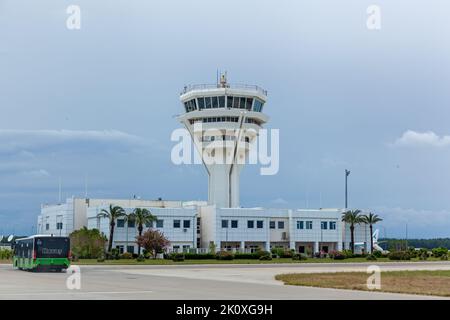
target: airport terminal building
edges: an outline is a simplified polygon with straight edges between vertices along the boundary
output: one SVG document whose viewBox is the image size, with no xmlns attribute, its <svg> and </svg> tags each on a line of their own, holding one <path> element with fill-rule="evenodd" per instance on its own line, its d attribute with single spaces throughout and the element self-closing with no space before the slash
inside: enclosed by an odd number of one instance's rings
<svg viewBox="0 0 450 320">
<path fill-rule="evenodd" d="M 350 233 L 349 226 L 342 222 L 342 215 L 345 209 L 300 209 L 244 208 L 240 206 L 239 191 L 239 176 L 244 167 L 243 159 L 248 158 L 251 146 L 258 137 L 258 132 L 269 119 L 263 112 L 268 92 L 256 86 L 246 85 L 229 85 L 224 74 L 218 84 L 186 86 L 179 96 L 185 111 L 177 118 L 189 133 L 202 159 L 208 175 L 208 201 L 180 201 L 125 199 L 94 199 L 72 198 L 61 204 L 53 205 L 43 205 L 38 220 L 38 233 L 42 234 L 69 235 L 72 231 L 85 227 L 98 229 L 109 237 L 109 220 L 98 215 L 104 209 L 108 209 L 110 204 L 121 206 L 129 214 L 136 208 L 147 208 L 157 218 L 156 222 L 144 227 L 159 229 L 170 241 L 170 250 L 177 251 L 195 250 L 207 252 L 213 243 L 217 250 L 226 250 L 251 252 L 260 249 L 268 251 L 272 248 L 284 248 L 307 254 L 350 248 Z M 136 238 L 137 228 L 133 221 L 117 219 L 113 245 L 121 252 L 137 252 Z M 355 243 L 361 243 L 365 251 L 369 249 L 371 236 L 367 224 L 355 225 Z M 211 157 L 220 158 L 221 162 L 205 161 Z"/>
</svg>

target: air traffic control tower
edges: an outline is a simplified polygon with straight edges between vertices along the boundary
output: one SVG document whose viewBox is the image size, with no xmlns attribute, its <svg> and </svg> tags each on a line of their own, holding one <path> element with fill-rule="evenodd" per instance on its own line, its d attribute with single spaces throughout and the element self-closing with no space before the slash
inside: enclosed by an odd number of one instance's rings
<svg viewBox="0 0 450 320">
<path fill-rule="evenodd" d="M 264 105 L 267 100 L 267 92 L 256 85 L 238 85 L 228 84 L 226 74 L 221 76 L 217 84 L 199 85 L 186 86 L 180 95 L 180 99 L 183 104 L 185 112 L 177 118 L 188 130 L 209 176 L 208 193 L 208 203 L 220 208 L 239 207 L 239 180 L 240 172 L 248 158 L 250 145 L 255 142 L 260 128 L 268 121 L 268 117 L 262 113 Z"/>
</svg>

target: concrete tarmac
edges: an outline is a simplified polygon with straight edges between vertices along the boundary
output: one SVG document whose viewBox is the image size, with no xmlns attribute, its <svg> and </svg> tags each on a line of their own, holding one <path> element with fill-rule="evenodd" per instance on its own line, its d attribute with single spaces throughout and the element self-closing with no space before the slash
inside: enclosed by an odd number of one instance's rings
<svg viewBox="0 0 450 320">
<path fill-rule="evenodd" d="M 81 274 L 81 290 L 69 290 L 65 284 L 69 275 L 62 273 L 36 273 L 14 270 L 11 265 L 0 265 L 0 299 L 47 299 L 51 300 L 66 299 L 186 299 L 200 300 L 221 299 L 241 300 L 246 299 L 333 299 L 368 300 L 391 299 L 434 299 L 438 297 L 331 289 L 294 286 L 287 286 L 274 279 L 275 274 L 288 273 L 302 273 L 352 271 L 366 271 L 367 266 L 377 264 L 371 263 L 339 263 L 334 264 L 314 263 L 300 264 L 210 265 L 132 266 L 110 266 L 104 265 L 80 266 Z M 399 263 L 378 263 L 382 271 L 395 270 L 450 270 L 450 262 L 403 262 Z"/>
</svg>

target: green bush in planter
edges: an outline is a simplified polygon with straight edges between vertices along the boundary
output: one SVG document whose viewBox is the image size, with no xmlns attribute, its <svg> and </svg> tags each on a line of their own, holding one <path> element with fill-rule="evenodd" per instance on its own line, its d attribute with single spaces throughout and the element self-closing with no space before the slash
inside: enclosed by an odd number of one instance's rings
<svg viewBox="0 0 450 320">
<path fill-rule="evenodd" d="M 265 254 L 267 255 L 263 255 L 259 257 L 259 260 L 264 261 L 272 260 L 272 255 L 269 253 Z"/>
<path fill-rule="evenodd" d="M 219 260 L 232 260 L 234 259 L 234 255 L 230 252 L 226 251 L 221 251 L 216 254 L 216 259 Z"/>
<path fill-rule="evenodd" d="M 142 255 L 139 255 L 136 259 L 137 262 L 141 262 L 145 261 L 145 256 L 141 254 Z"/>
<path fill-rule="evenodd" d="M 440 257 L 444 255 L 448 255 L 448 249 L 443 247 L 440 247 L 432 249 L 432 253 L 434 257 Z"/>
<path fill-rule="evenodd" d="M 121 256 L 120 254 L 120 258 L 123 259 L 131 259 L 133 258 L 133 254 L 128 252 L 124 252 Z"/>
<path fill-rule="evenodd" d="M 391 260 L 410 260 L 411 258 L 409 252 L 405 251 L 393 251 L 388 254 L 388 258 Z"/>
<path fill-rule="evenodd" d="M 307 260 L 307 257 L 305 255 L 298 253 L 297 253 L 292 256 L 292 260 L 299 260 L 297 261 L 303 260 Z"/>
<path fill-rule="evenodd" d="M 170 254 L 170 259 L 175 262 L 180 262 L 185 260 L 185 256 L 184 253 L 174 253 Z"/>
</svg>

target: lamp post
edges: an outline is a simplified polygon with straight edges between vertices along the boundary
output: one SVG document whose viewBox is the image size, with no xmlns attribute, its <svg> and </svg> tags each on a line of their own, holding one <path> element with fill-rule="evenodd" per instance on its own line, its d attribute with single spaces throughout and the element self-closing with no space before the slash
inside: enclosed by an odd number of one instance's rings
<svg viewBox="0 0 450 320">
<path fill-rule="evenodd" d="M 345 170 L 345 209 L 349 208 L 348 207 L 348 186 L 347 188 L 348 180 L 348 176 L 350 175 L 350 171 L 346 169 Z"/>
</svg>

